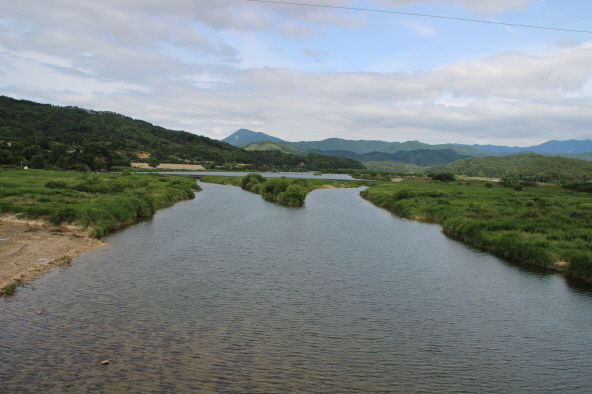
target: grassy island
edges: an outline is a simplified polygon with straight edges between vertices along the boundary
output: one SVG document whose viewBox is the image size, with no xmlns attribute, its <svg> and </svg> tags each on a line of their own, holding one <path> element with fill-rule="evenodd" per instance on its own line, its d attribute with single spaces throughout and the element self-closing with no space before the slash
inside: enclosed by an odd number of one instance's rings
<svg viewBox="0 0 592 394">
<path fill-rule="evenodd" d="M 407 178 L 400 182 L 377 182 L 361 193 L 363 197 L 376 205 L 402 217 L 432 221 L 441 224 L 445 234 L 487 251 L 502 258 L 528 264 L 565 271 L 569 276 L 592 281 L 592 194 L 564 189 L 557 185 L 505 185 L 499 182 L 477 181 L 430 182 L 427 178 Z"/>
<path fill-rule="evenodd" d="M 364 184 L 364 181 L 356 180 L 335 180 L 315 179 L 293 178 L 279 177 L 281 178 L 264 178 L 261 174 L 252 173 L 242 177 L 214 176 L 206 176 L 201 178 L 201 181 L 212 183 L 239 186 L 243 189 L 252 193 L 261 194 L 264 199 L 287 205 L 292 205 L 299 206 L 304 204 L 307 194 L 313 190 L 321 188 L 335 188 L 358 187 Z"/>
<path fill-rule="evenodd" d="M 72 224 L 88 230 L 90 237 L 101 237 L 127 224 L 140 217 L 149 217 L 158 209 L 169 206 L 179 201 L 194 198 L 194 191 L 201 190 L 192 177 L 168 176 L 160 174 L 132 174 L 128 171 L 118 174 L 101 173 L 97 174 L 56 171 L 34 170 L 5 170 L 0 173 L 0 215 L 12 214 L 18 219 L 40 219 L 56 225 L 63 223 Z"/>
</svg>

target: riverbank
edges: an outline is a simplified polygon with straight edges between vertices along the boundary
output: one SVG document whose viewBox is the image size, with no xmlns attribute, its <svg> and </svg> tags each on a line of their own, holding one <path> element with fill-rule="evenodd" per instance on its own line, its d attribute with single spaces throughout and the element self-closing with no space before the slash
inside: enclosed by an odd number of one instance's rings
<svg viewBox="0 0 592 394">
<path fill-rule="evenodd" d="M 105 242 L 88 237 L 87 232 L 74 226 L 55 226 L 39 220 L 20 220 L 11 215 L 0 216 L 0 294 L 10 293 L 19 285 L 46 273 L 53 267 L 69 263 L 71 259 L 85 253 L 109 246 Z"/>
<path fill-rule="evenodd" d="M 201 178 L 201 182 L 238 186 L 245 190 L 253 193 L 262 195 L 264 199 L 284 205 L 302 206 L 308 193 L 316 189 L 341 188 L 354 188 L 364 185 L 366 181 L 358 180 L 339 180 L 317 179 L 293 178 L 288 177 L 274 178 L 264 178 L 261 174 L 251 173 L 243 177 L 231 176 L 205 176 Z"/>
<path fill-rule="evenodd" d="M 201 190 L 192 177 L 169 176 L 161 174 L 95 174 L 37 170 L 10 170 L 0 172 L 0 261 L 0 288 L 3 293 L 9 293 L 19 284 L 46 272 L 53 266 L 64 263 L 80 254 L 106 246 L 97 239 L 124 227 L 142 217 L 150 217 L 159 209 L 170 206 L 177 202 L 194 198 L 194 192 Z"/>
<path fill-rule="evenodd" d="M 440 224 L 445 234 L 506 260 L 563 272 L 568 276 L 590 282 L 592 275 L 592 195 L 563 189 L 555 185 L 512 188 L 486 181 L 469 181 L 444 183 L 436 182 L 402 182 L 396 183 L 376 183 L 361 193 L 363 198 L 401 217 L 426 220 Z"/>
</svg>

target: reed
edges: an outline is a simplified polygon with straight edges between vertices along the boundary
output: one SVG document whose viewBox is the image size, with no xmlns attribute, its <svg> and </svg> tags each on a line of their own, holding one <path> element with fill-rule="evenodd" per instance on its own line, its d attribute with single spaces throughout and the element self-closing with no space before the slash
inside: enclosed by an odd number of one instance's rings
<svg viewBox="0 0 592 394">
<path fill-rule="evenodd" d="M 521 190 L 490 182 L 476 181 L 464 181 L 444 183 L 436 182 L 415 182 L 385 182 L 377 183 L 361 193 L 364 198 L 400 216 L 430 220 L 441 224 L 445 234 L 492 253 L 502 258 L 527 264 L 550 268 L 555 267 L 558 262 L 567 262 L 567 271 L 569 275 L 592 280 L 592 194 L 572 191 L 556 185 L 550 186 L 523 185 Z"/>
<path fill-rule="evenodd" d="M 158 209 L 169 206 L 178 201 L 194 198 L 194 192 L 200 190 L 192 177 L 168 176 L 160 174 L 95 174 L 37 170 L 13 170 L 0 172 L 0 213 L 13 214 L 20 218 L 29 219 L 41 219 L 57 225 L 64 223 L 77 225 L 88 230 L 90 236 L 101 237 L 131 222 L 139 217 L 149 217 Z"/>
</svg>

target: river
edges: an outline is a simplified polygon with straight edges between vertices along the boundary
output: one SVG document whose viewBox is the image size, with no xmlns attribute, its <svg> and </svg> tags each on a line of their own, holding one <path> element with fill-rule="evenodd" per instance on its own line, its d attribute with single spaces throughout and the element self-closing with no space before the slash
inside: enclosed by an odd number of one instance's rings
<svg viewBox="0 0 592 394">
<path fill-rule="evenodd" d="M 510 264 L 443 236 L 439 226 L 398 218 L 360 198 L 358 189 L 314 190 L 301 208 L 279 206 L 237 187 L 203 184 L 196 198 L 157 212 L 154 217 L 106 238 L 111 247 L 82 255 L 67 266 L 57 268 L 19 289 L 14 297 L 0 298 L 0 392 L 5 393 L 536 393 L 589 393 L 592 381 L 592 294 L 588 288 L 571 284 L 559 275 Z"/>
</svg>

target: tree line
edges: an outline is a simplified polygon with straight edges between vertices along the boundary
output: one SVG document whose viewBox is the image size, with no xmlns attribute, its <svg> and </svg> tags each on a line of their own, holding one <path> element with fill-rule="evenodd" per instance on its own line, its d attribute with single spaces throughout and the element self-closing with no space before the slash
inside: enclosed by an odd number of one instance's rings
<svg viewBox="0 0 592 394">
<path fill-rule="evenodd" d="M 312 154 L 305 156 L 265 151 L 248 151 L 217 140 L 187 132 L 171 130 L 109 111 L 96 111 L 73 107 L 63 107 L 0 96 L 0 166 L 28 166 L 34 168 L 93 171 L 109 170 L 113 167 L 129 167 L 132 161 L 139 161 L 137 153 L 148 153 L 150 157 L 160 162 L 181 163 L 201 163 L 210 168 L 243 164 L 249 165 L 250 169 L 287 171 L 294 170 L 312 170 L 361 169 L 366 168 L 356 160 L 319 154 Z"/>
</svg>

